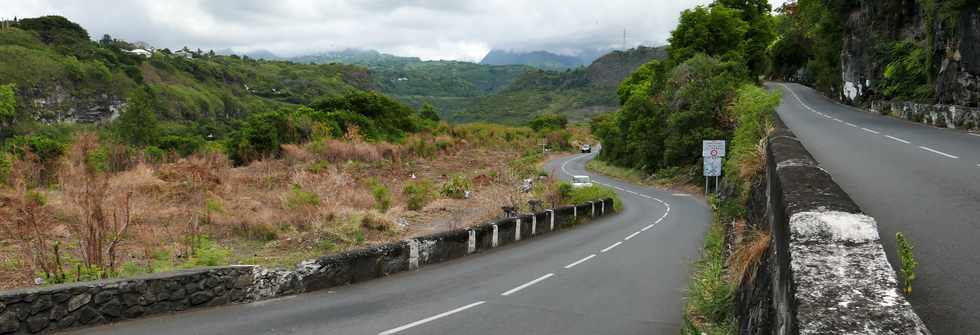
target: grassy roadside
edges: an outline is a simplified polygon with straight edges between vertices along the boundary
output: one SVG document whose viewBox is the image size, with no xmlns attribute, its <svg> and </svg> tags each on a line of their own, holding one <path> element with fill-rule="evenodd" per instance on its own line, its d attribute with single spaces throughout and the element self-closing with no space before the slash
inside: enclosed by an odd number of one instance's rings
<svg viewBox="0 0 980 335">
<path fill-rule="evenodd" d="M 683 327 L 681 333 L 687 335 L 721 335 L 736 334 L 734 311 L 735 286 L 730 282 L 726 265 L 725 241 L 726 229 L 719 207 L 719 201 L 712 196 L 709 200 L 714 214 L 713 220 L 704 240 L 702 258 L 695 263 L 695 269 L 691 277 L 688 290 Z"/>
</svg>

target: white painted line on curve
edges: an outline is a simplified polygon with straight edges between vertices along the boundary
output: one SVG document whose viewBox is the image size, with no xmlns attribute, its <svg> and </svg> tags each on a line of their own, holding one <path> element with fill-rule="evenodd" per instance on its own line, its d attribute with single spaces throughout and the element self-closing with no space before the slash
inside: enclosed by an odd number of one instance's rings
<svg viewBox="0 0 980 335">
<path fill-rule="evenodd" d="M 604 249 L 601 250 L 601 253 L 604 253 L 622 244 L 621 240 L 620 242 L 617 242 Z"/>
<path fill-rule="evenodd" d="M 631 234 L 624 238 L 624 241 L 627 241 L 639 234 L 642 232 L 640 231 L 638 231 Z"/>
<path fill-rule="evenodd" d="M 480 305 L 485 303 L 485 301 L 479 301 L 474 303 L 451 310 L 447 312 L 443 313 L 424 319 L 407 324 L 402 326 L 378 333 L 378 335 L 387 335 L 394 334 L 407 329 L 411 328 L 436 320 Z"/>
<path fill-rule="evenodd" d="M 549 273 L 536 279 L 521 285 L 512 289 L 501 294 L 503 296 L 508 296 L 521 290 L 537 283 L 553 276 L 554 274 L 553 273 Z"/>
<path fill-rule="evenodd" d="M 910 144 L 910 142 L 906 140 L 899 138 L 888 135 L 886 135 L 884 136 L 893 140 L 907 144 Z"/>
<path fill-rule="evenodd" d="M 833 120 L 837 122 L 841 122 L 841 123 L 845 121 L 842 120 L 837 118 L 833 118 Z"/>
<path fill-rule="evenodd" d="M 937 150 L 927 147 L 923 146 L 919 146 L 921 149 L 935 153 L 946 157 L 954 159 L 958 159 L 960 157 L 953 155 Z"/>
<path fill-rule="evenodd" d="M 569 269 L 573 267 L 591 259 L 595 257 L 597 255 L 595 254 L 591 254 L 591 255 L 567 265 L 563 268 L 568 269 Z"/>
<path fill-rule="evenodd" d="M 675 193 L 671 195 L 673 196 L 680 197 L 690 197 L 693 195 L 681 193 Z"/>
<path fill-rule="evenodd" d="M 880 134 L 879 132 L 874 130 L 862 127 L 861 129 L 867 132 L 869 132 L 875 134 Z"/>
<path fill-rule="evenodd" d="M 655 226 L 655 224 L 651 224 L 641 229 L 641 231 L 645 231 Z"/>
<path fill-rule="evenodd" d="M 844 123 L 847 124 L 847 125 L 852 127 L 857 128 L 858 126 L 852 123 L 848 122 Z"/>
</svg>

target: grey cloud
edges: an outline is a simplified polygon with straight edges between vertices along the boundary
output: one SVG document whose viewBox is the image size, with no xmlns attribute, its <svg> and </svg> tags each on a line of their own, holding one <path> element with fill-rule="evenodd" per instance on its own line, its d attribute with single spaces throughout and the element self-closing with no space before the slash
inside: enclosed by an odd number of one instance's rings
<svg viewBox="0 0 980 335">
<path fill-rule="evenodd" d="M 106 33 L 132 41 L 146 41 L 158 47 L 216 49 L 231 48 L 240 51 L 264 49 L 283 55 L 290 55 L 345 48 L 377 49 L 382 51 L 431 59 L 479 60 L 490 48 L 521 50 L 545 50 L 568 53 L 600 47 L 620 47 L 623 30 L 627 30 L 628 44 L 663 44 L 676 23 L 681 10 L 709 2 L 705 0 L 654 1 L 648 0 L 483 0 L 479 1 L 443 0 L 220 0 L 117 1 L 99 0 L 78 1 L 60 0 L 10 1 L 0 15 L 27 17 L 53 14 L 62 15 L 83 25 L 96 38 Z"/>
</svg>

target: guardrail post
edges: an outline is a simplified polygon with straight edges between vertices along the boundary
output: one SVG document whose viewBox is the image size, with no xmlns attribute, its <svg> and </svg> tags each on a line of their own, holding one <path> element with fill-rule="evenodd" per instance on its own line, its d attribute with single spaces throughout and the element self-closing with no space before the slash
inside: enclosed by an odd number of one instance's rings
<svg viewBox="0 0 980 335">
<path fill-rule="evenodd" d="M 492 228 L 492 236 L 491 247 L 496 247 L 499 245 L 498 232 L 498 225 L 493 223 Z"/>
<path fill-rule="evenodd" d="M 476 231 L 471 229 L 469 230 L 468 231 L 468 242 L 467 253 L 470 254 L 476 251 Z"/>
<path fill-rule="evenodd" d="M 419 251 L 418 240 L 410 239 L 406 241 L 409 246 L 409 270 L 419 270 Z"/>
<path fill-rule="evenodd" d="M 518 242 L 521 238 L 521 220 L 520 218 L 516 218 L 515 223 L 516 221 L 515 228 L 515 236 L 514 240 Z"/>
<path fill-rule="evenodd" d="M 533 216 L 532 214 L 532 219 L 531 234 L 532 236 L 536 234 L 536 214 L 534 214 Z"/>
<path fill-rule="evenodd" d="M 592 218 L 596 217 L 595 216 L 595 203 L 594 201 L 590 201 L 591 209 L 590 213 Z"/>
<path fill-rule="evenodd" d="M 555 212 L 553 209 L 549 209 L 545 211 L 549 213 L 550 223 L 549 231 L 553 231 L 554 230 L 555 218 Z"/>
</svg>

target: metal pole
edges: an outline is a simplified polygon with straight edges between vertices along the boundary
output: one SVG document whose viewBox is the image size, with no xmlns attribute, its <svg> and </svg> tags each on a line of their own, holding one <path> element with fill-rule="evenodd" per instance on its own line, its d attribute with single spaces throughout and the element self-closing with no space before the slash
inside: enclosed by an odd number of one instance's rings
<svg viewBox="0 0 980 335">
<path fill-rule="evenodd" d="M 720 177 L 719 176 L 715 176 L 715 190 L 716 196 L 719 192 L 719 181 Z"/>
<path fill-rule="evenodd" d="M 709 183 L 709 177 L 707 176 L 705 176 L 705 194 L 703 195 L 707 196 L 708 195 Z"/>
</svg>

